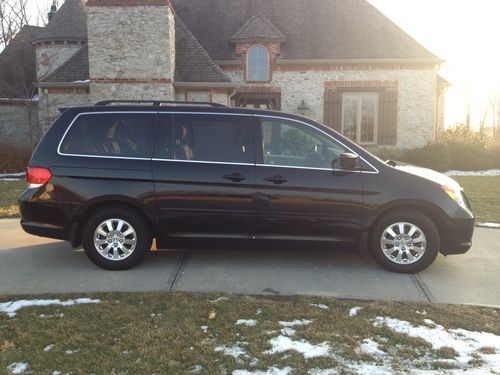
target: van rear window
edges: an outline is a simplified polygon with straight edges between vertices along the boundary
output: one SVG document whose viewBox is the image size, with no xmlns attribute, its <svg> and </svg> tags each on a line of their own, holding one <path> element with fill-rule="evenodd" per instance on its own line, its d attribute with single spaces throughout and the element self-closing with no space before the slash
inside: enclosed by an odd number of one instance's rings
<svg viewBox="0 0 500 375">
<path fill-rule="evenodd" d="M 118 157 L 151 158 L 153 154 L 153 143 L 154 127 L 156 116 L 155 114 L 137 113 L 115 114 L 117 113 L 103 113 L 99 114 L 85 114 L 78 117 L 66 135 L 60 147 L 60 152 L 64 154 L 97 156 Z"/>
</svg>

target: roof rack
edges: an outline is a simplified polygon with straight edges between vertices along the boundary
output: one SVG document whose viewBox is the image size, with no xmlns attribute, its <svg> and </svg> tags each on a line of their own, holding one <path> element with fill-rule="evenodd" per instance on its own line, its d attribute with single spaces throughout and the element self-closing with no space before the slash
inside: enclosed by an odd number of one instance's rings
<svg viewBox="0 0 500 375">
<path fill-rule="evenodd" d="M 151 104 L 154 106 L 161 106 L 162 104 L 166 104 L 185 105 L 198 106 L 203 105 L 201 106 L 224 107 L 228 107 L 225 105 L 217 103 L 203 102 L 198 102 L 176 101 L 169 101 L 147 100 L 107 100 L 105 101 L 96 102 L 95 106 L 107 106 L 113 104 Z"/>
</svg>

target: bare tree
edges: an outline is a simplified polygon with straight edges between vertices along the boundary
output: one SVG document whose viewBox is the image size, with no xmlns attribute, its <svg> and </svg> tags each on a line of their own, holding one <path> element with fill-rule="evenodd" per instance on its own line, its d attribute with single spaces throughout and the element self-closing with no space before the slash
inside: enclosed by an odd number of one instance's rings
<svg viewBox="0 0 500 375">
<path fill-rule="evenodd" d="M 28 0 L 0 0 L 0 49 L 8 45 L 10 42 L 21 29 L 24 25 L 28 24 L 27 4 Z"/>
</svg>

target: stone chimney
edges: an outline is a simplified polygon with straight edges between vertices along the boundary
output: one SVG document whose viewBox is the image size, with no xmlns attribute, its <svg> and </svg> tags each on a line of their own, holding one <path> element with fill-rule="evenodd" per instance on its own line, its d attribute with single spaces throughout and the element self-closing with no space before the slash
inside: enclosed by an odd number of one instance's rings
<svg viewBox="0 0 500 375">
<path fill-rule="evenodd" d="M 89 65 L 91 84 L 91 101 L 96 102 L 102 100 L 174 100 L 174 91 L 173 84 L 175 68 L 175 27 L 174 14 L 169 0 L 88 0 L 88 29 Z"/>
<path fill-rule="evenodd" d="M 52 5 L 48 14 L 48 21 L 50 21 L 55 14 L 56 14 L 57 10 L 56 0 L 54 0 Z"/>
</svg>

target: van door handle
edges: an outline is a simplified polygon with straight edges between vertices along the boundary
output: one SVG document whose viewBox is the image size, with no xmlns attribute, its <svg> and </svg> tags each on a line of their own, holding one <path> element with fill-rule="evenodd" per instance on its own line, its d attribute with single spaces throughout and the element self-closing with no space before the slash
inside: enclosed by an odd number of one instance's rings
<svg viewBox="0 0 500 375">
<path fill-rule="evenodd" d="M 223 179 L 231 180 L 233 182 L 240 182 L 244 180 L 246 180 L 246 176 L 245 178 L 241 173 L 234 173 L 230 174 L 222 176 Z"/>
<path fill-rule="evenodd" d="M 274 176 L 262 178 L 266 181 L 273 182 L 271 183 L 278 184 L 282 184 L 288 181 L 288 179 L 280 175 L 276 175 Z"/>
</svg>

